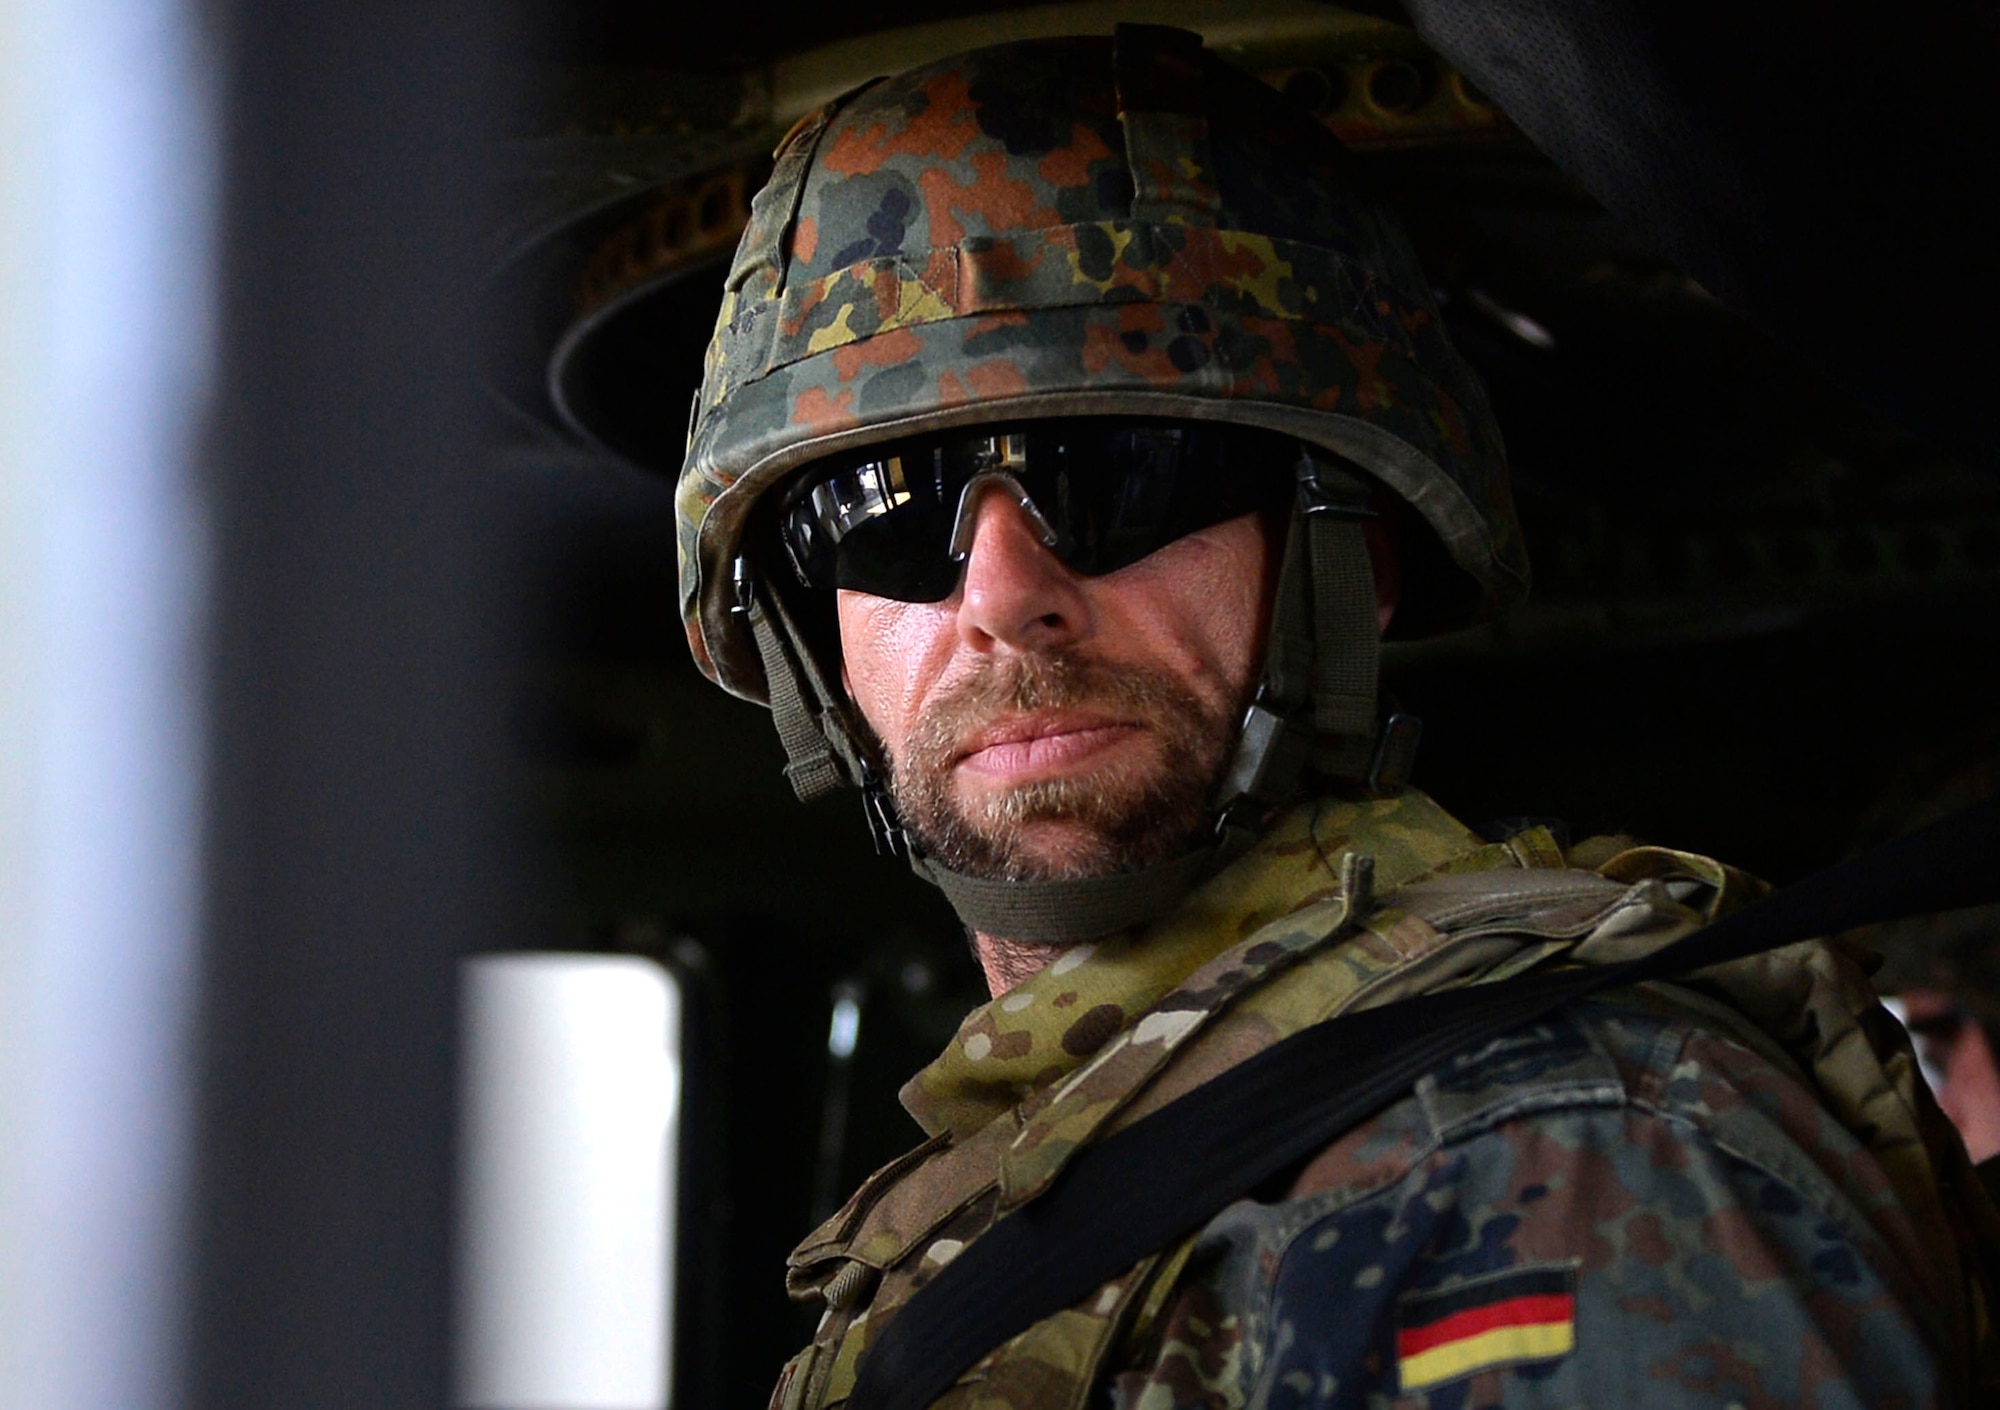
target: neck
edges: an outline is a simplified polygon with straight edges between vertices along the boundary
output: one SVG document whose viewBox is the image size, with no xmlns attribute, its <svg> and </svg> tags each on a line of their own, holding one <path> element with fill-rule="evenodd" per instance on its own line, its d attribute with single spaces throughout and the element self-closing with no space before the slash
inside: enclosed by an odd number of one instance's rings
<svg viewBox="0 0 2000 1410">
<path fill-rule="evenodd" d="M 1014 940 L 976 932 L 971 937 L 972 947 L 984 973 L 991 995 L 996 998 L 1020 985 L 1072 947 L 1071 944 Z"/>
</svg>

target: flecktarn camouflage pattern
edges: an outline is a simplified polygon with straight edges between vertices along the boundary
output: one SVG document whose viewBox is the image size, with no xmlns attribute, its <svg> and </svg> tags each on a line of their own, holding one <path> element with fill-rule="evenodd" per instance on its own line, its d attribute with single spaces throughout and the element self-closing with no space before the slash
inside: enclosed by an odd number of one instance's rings
<svg viewBox="0 0 2000 1410">
<path fill-rule="evenodd" d="M 2000 1241 L 1963 1152 L 1917 1077 L 1910 1049 L 1848 954 L 1812 943 L 1583 1004 L 1446 1063 L 1399 1103 L 1330 1146 L 1269 1200 L 1237 1202 L 1181 1246 L 1165 1249 L 989 1354 L 938 1403 L 956 1410 L 1227 1410 L 1250 1407 L 1985 1405 L 1968 1369 L 1992 1359 L 1985 1257 Z M 783 1410 L 841 1405 L 871 1338 L 966 1244 L 1049 1185 L 1074 1153 L 1296 1031 L 1335 1014 L 1553 965 L 1620 962 L 1671 942 L 1762 887 L 1710 860 L 1651 847 L 1566 855 L 1543 829 L 1485 844 L 1416 792 L 1391 799 L 1303 803 L 1167 920 L 1076 950 L 969 1016 L 949 1049 L 906 1088 L 903 1099 L 930 1139 L 873 1178 L 792 1256 L 791 1289 L 827 1306 L 815 1341 L 786 1368 L 772 1403 Z M 1356 852 L 1374 857 L 1377 900 L 1342 862 Z"/>
<path fill-rule="evenodd" d="M 695 655 L 705 672 L 739 694 L 764 699 L 763 669 L 740 621 L 732 618 L 731 566 L 759 497 L 804 464 L 846 448 L 940 427 L 1054 415 L 1123 414 L 1215 419 L 1279 429 L 1347 457 L 1404 498 L 1462 571 L 1411 584 L 1402 619 L 1444 627 L 1521 596 L 1528 571 L 1505 479 L 1503 451 L 1478 381 L 1450 346 L 1416 261 L 1336 139 L 1270 89 L 1207 54 L 1192 34 L 1125 26 L 1117 39 L 1036 40 L 982 50 L 874 83 L 804 119 L 780 148 L 772 180 L 758 196 L 728 279 L 678 491 L 682 605 Z"/>
</svg>

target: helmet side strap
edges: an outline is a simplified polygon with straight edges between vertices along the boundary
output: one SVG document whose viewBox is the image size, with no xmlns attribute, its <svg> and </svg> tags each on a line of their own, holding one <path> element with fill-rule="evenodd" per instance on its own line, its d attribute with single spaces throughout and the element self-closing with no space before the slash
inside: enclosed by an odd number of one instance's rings
<svg viewBox="0 0 2000 1410">
<path fill-rule="evenodd" d="M 1307 453 L 1300 467 L 1300 506 L 1306 529 L 1311 570 L 1314 651 L 1312 677 L 1315 769 L 1327 776 L 1364 782 L 1373 774 L 1378 711 L 1380 628 L 1373 569 L 1361 521 L 1373 516 L 1367 485 L 1354 475 Z"/>
<path fill-rule="evenodd" d="M 1306 768 L 1379 795 L 1398 792 L 1408 777 L 1420 731 L 1416 717 L 1399 713 L 1378 729 L 1380 633 L 1373 569 L 1361 521 L 1374 515 L 1367 481 L 1302 446 L 1295 513 L 1291 517 L 1278 579 L 1260 688 L 1245 717 L 1234 757 L 1214 795 L 1220 836 L 1254 832 L 1262 815 L 1291 799 Z"/>
<path fill-rule="evenodd" d="M 759 590 L 747 562 L 739 557 L 735 568 L 736 612 L 745 619 L 762 660 L 774 721 L 788 759 L 783 772 L 803 803 L 833 794 L 849 782 L 861 782 L 865 771 L 841 701 L 829 694 L 829 687 L 804 644 L 778 593 Z M 815 698 L 809 706 L 807 691 Z"/>
</svg>

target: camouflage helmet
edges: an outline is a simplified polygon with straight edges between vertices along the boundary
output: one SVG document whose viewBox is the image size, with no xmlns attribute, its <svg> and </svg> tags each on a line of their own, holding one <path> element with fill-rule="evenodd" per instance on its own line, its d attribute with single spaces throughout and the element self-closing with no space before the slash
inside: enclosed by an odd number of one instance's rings
<svg viewBox="0 0 2000 1410">
<path fill-rule="evenodd" d="M 1497 431 L 1478 380 L 1451 347 L 1412 253 L 1343 145 L 1268 86 L 1214 58 L 1187 32 L 1127 24 L 1113 37 L 1030 40 L 980 49 L 865 85 L 802 119 L 782 142 L 731 267 L 693 418 L 677 499 L 682 612 L 701 669 L 736 694 L 767 702 L 766 666 L 747 628 L 734 571 L 759 500 L 803 466 L 839 451 L 945 428 L 1043 417 L 1105 414 L 1220 421 L 1278 431 L 1338 456 L 1392 490 L 1435 537 L 1435 571 L 1405 571 L 1401 634 L 1457 626 L 1522 596 L 1528 575 Z"/>
</svg>

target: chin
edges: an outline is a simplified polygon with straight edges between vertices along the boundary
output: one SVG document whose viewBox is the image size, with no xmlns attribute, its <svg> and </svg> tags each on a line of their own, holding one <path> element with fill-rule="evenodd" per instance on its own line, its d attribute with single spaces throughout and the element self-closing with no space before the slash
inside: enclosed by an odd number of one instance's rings
<svg viewBox="0 0 2000 1410">
<path fill-rule="evenodd" d="M 1093 826 L 1075 822 L 1050 821 L 1024 825 L 1012 840 L 1011 850 L 1017 862 L 1054 875 L 1087 875 L 1117 870 L 1119 862 L 1118 850 L 1109 838 Z"/>
<path fill-rule="evenodd" d="M 1062 880 L 1114 874 L 1162 862 L 1180 854 L 1203 821 L 1202 806 L 1212 781 L 1204 768 L 1171 767 L 1156 757 L 1121 760 L 1111 766 L 1002 784 L 960 772 L 939 792 L 907 791 L 897 799 L 920 844 L 948 867 L 991 878 Z"/>
</svg>

